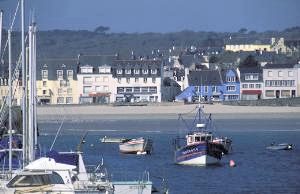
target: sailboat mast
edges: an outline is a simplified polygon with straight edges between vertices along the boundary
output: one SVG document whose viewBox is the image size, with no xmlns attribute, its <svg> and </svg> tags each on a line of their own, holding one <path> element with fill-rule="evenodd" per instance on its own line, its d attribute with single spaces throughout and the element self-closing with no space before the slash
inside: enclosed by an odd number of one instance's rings
<svg viewBox="0 0 300 194">
<path fill-rule="evenodd" d="M 24 8 L 25 10 L 25 4 L 24 0 L 21 0 L 21 37 L 22 55 L 21 53 L 22 59 L 22 102 L 22 118 L 23 124 L 22 122 L 23 134 L 23 166 L 25 166 L 27 161 L 26 150 L 27 145 L 26 141 L 27 131 L 26 109 L 26 105 L 27 97 L 26 99 L 27 92 L 26 88 L 27 82 L 26 76 L 27 76 L 26 70 L 25 59 L 25 39 L 24 35 L 25 31 L 25 13 Z"/>
<path fill-rule="evenodd" d="M 33 91 L 33 81 L 32 83 L 33 75 L 33 32 L 33 27 L 31 24 L 29 27 L 29 68 L 28 66 L 29 74 L 29 88 L 28 86 L 29 92 L 29 96 L 28 123 L 28 156 L 29 162 L 33 161 L 34 159 L 34 149 L 33 151 L 34 143 L 34 132 L 33 134 L 34 126 L 34 120 L 33 113 L 34 115 L 33 102 L 34 104 L 33 99 L 34 98 Z"/>
<path fill-rule="evenodd" d="M 2 34 L 3 20 L 3 12 L 4 11 L 0 10 L 0 59 L 2 55 L 2 51 L 1 53 L 2 49 Z M 1 60 L 0 62 L 1 64 Z"/>
<path fill-rule="evenodd" d="M 12 170 L 12 109 L 11 111 L 12 107 L 12 64 L 11 47 L 11 31 L 9 28 L 8 33 L 8 43 L 9 61 L 9 78 L 8 82 L 9 86 L 9 101 L 8 99 L 9 107 L 9 142 L 9 171 L 11 174 Z"/>
<path fill-rule="evenodd" d="M 36 80 L 36 25 L 37 24 L 33 23 L 33 35 L 32 39 L 33 43 L 33 49 L 32 47 L 33 53 L 32 62 L 33 62 L 31 71 L 33 72 L 32 83 L 33 87 L 33 106 L 34 128 L 34 148 L 36 153 L 38 147 L 37 142 L 37 137 L 38 133 L 37 124 L 37 98 Z M 35 153 L 34 154 L 35 156 Z"/>
</svg>

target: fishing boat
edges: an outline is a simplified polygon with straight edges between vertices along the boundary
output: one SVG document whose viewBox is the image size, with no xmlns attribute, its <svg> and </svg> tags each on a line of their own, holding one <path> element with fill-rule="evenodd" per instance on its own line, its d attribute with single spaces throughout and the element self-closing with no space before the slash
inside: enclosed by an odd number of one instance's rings
<svg viewBox="0 0 300 194">
<path fill-rule="evenodd" d="M 271 145 L 266 147 L 266 149 L 271 150 L 291 150 L 293 149 L 293 145 L 291 144 L 286 143 L 282 143 L 278 144 L 272 143 Z"/>
<path fill-rule="evenodd" d="M 139 137 L 141 138 L 126 139 L 119 144 L 119 149 L 121 153 L 130 154 L 150 154 L 152 151 L 152 145 L 153 143 L 151 139 L 146 139 L 148 138 Z"/>
<path fill-rule="evenodd" d="M 174 159 L 176 164 L 191 165 L 198 165 L 203 166 L 207 165 L 216 164 L 221 160 L 223 154 L 226 150 L 223 144 L 219 143 L 213 141 L 213 135 L 211 131 L 211 114 L 207 119 L 204 113 L 202 107 L 199 106 L 197 110 L 196 115 L 191 125 L 192 126 L 185 126 L 188 127 L 188 132 L 185 138 L 180 138 L 175 139 L 175 148 L 174 155 L 175 155 Z M 183 120 L 182 115 L 179 115 L 180 119 Z M 182 144 L 181 140 L 185 140 Z"/>
</svg>

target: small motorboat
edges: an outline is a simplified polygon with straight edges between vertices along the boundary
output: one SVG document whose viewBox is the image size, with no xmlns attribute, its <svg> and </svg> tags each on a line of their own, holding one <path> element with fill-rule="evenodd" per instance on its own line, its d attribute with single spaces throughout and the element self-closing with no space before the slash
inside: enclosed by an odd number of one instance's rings
<svg viewBox="0 0 300 194">
<path fill-rule="evenodd" d="M 271 145 L 266 148 L 266 149 L 273 150 L 291 150 L 293 149 L 293 145 L 292 144 L 284 143 L 278 144 L 272 143 Z"/>
<path fill-rule="evenodd" d="M 146 139 L 148 138 L 139 137 L 141 138 L 133 139 L 126 139 L 119 144 L 119 149 L 121 153 L 130 154 L 135 154 L 139 155 L 150 154 L 152 151 L 152 145 L 153 143 L 151 139 Z"/>
</svg>

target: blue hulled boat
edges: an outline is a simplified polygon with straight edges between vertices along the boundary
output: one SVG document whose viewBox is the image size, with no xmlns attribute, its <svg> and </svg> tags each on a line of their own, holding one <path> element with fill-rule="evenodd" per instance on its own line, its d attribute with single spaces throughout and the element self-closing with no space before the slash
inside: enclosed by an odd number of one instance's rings
<svg viewBox="0 0 300 194">
<path fill-rule="evenodd" d="M 223 144 L 217 143 L 219 142 L 214 142 L 213 134 L 211 132 L 211 116 L 206 118 L 203 111 L 201 107 L 199 107 L 195 118 L 191 125 L 188 129 L 189 131 L 185 138 L 181 138 L 177 138 L 175 142 L 175 164 L 192 165 L 207 165 L 214 164 L 218 163 L 221 159 L 223 154 L 227 152 Z M 185 140 L 183 144 L 180 142 L 183 139 Z"/>
</svg>

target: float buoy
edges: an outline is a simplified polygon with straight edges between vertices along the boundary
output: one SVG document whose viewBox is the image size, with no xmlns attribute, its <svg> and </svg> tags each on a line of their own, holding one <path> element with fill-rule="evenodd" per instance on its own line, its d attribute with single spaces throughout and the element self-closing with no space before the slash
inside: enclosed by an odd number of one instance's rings
<svg viewBox="0 0 300 194">
<path fill-rule="evenodd" d="M 230 160 L 229 164 L 231 168 L 232 167 L 235 167 L 236 165 L 234 161 L 235 160 Z"/>
</svg>

